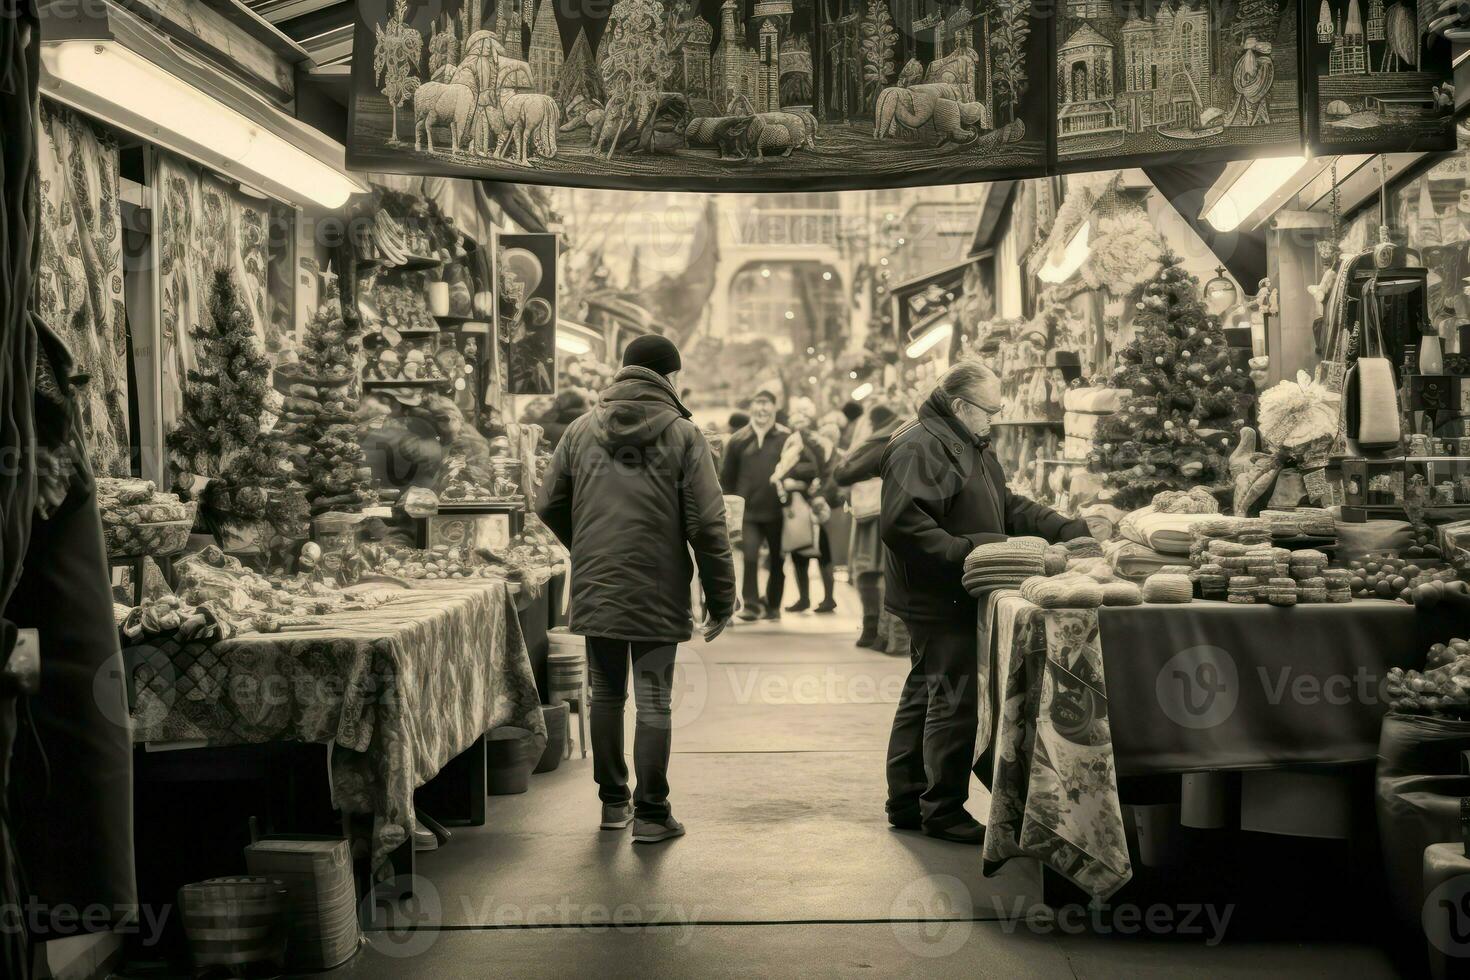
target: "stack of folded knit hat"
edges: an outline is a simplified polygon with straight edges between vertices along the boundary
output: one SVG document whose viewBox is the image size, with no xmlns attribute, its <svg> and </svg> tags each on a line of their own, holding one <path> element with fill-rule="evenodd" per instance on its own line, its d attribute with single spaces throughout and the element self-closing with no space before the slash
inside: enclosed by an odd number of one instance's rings
<svg viewBox="0 0 1470 980">
<path fill-rule="evenodd" d="M 965 560 L 962 582 L 968 593 L 977 596 L 997 588 L 1017 588 L 1028 578 L 1045 575 L 1047 544 L 1043 538 L 1022 536 L 977 546 Z"/>
<path fill-rule="evenodd" d="M 1142 600 L 1147 603 L 1190 603 L 1193 598 L 1193 584 L 1187 575 L 1174 573 L 1156 573 L 1146 579 L 1142 588 Z"/>
<path fill-rule="evenodd" d="M 1029 577 L 1021 586 L 1021 596 L 1035 605 L 1045 608 L 1094 608 L 1103 604 L 1104 598 L 1103 586 L 1090 576 L 1077 574 L 1063 574 L 1050 577 Z"/>
</svg>

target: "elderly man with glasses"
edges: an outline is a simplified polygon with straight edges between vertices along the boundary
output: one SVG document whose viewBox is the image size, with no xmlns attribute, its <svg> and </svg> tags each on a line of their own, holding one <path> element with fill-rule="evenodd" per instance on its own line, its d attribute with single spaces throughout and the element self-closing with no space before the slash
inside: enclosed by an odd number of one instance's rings
<svg viewBox="0 0 1470 980">
<path fill-rule="evenodd" d="M 1006 476 L 989 442 L 991 419 L 1003 407 L 999 379 L 979 361 L 961 361 L 942 374 L 915 419 L 894 433 L 883 455 L 880 527 L 886 549 L 885 606 L 910 629 L 912 666 L 895 717 L 887 756 L 888 820 L 895 829 L 920 829 L 930 837 L 974 845 L 983 841 L 983 827 L 965 810 L 978 724 L 978 663 L 977 602 L 961 585 L 964 560 L 976 546 L 1018 535 L 1036 535 L 1055 542 L 1088 535 L 1087 525 L 1009 491 Z"/>
</svg>

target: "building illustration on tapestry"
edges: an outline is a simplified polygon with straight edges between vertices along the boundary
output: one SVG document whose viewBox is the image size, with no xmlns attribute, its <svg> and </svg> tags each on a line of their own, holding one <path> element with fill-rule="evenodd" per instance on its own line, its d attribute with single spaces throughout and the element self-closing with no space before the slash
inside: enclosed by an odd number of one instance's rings
<svg viewBox="0 0 1470 980">
<path fill-rule="evenodd" d="M 1448 45 L 1441 40 L 1428 41 L 1424 17 L 1433 15 L 1434 8 L 1398 1 L 1385 8 L 1383 0 L 1368 0 L 1366 20 L 1360 0 L 1322 0 L 1315 24 L 1312 68 L 1315 72 L 1316 112 L 1314 127 L 1317 141 L 1326 144 L 1364 145 L 1394 137 L 1398 143 L 1423 141 L 1422 149 L 1453 148 L 1453 129 L 1449 121 L 1453 107 Z"/>
<path fill-rule="evenodd" d="M 1058 158 L 1079 160 L 1103 155 L 1119 157 L 1212 147 L 1242 146 L 1258 150 L 1262 145 L 1299 140 L 1297 117 L 1296 8 L 1292 0 L 1242 0 L 1238 3 L 1192 0 L 1165 0 L 1146 16 L 1139 7 L 1115 4 L 1113 0 L 1068 0 L 1058 20 L 1056 103 Z"/>
<path fill-rule="evenodd" d="M 604 17 L 542 0 L 426 0 L 410 8 L 408 0 L 365 0 L 359 6 L 362 52 L 372 54 L 371 69 L 354 72 L 353 159 L 403 166 L 410 159 L 425 171 L 546 178 L 587 173 L 701 178 L 910 174 L 929 165 L 959 173 L 1039 173 L 1045 166 L 1046 104 L 1031 93 L 1030 65 L 1041 65 L 1047 45 L 1045 24 L 1033 23 L 1031 0 L 972 0 L 957 7 L 951 0 L 614 0 Z M 1135 109 L 1120 110 L 1114 65 L 1104 66 L 1100 36 L 1080 45 L 1074 129 L 1091 132 L 1125 125 Z M 1112 9 L 1102 0 L 1073 5 L 1090 14 Z"/>
</svg>

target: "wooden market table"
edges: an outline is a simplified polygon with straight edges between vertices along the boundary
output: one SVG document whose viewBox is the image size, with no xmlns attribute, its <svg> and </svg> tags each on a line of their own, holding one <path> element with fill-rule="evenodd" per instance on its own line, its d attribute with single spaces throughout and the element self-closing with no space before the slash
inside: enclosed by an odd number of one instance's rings
<svg viewBox="0 0 1470 980">
<path fill-rule="evenodd" d="M 1213 602 L 1090 609 L 1041 609 L 1007 589 L 991 595 L 981 614 L 979 771 L 992 790 L 984 855 L 988 872 L 1013 857 L 1031 857 L 1097 897 L 1105 898 L 1132 878 L 1118 780 L 1163 775 L 1345 766 L 1375 759 L 1381 721 L 1389 706 L 1381 687 L 1389 668 L 1421 666 L 1429 643 L 1449 639 L 1457 625 L 1450 614 L 1426 614 L 1402 603 L 1374 600 L 1281 607 Z"/>
<path fill-rule="evenodd" d="M 332 804 L 346 815 L 371 815 L 371 865 L 375 870 L 389 860 L 398 876 L 411 872 L 415 792 L 453 762 L 473 786 L 475 764 L 464 761 L 489 730 L 509 724 L 545 735 L 544 720 L 514 602 L 504 582 L 494 580 L 416 583 L 411 589 L 391 585 L 388 600 L 372 609 L 325 614 L 306 626 L 271 634 L 247 632 L 219 642 L 160 646 L 145 643 L 124 649 L 134 744 L 148 750 L 177 747 L 189 750 L 168 753 L 208 775 L 212 750 L 272 743 L 314 743 L 326 745 Z M 483 804 L 483 752 L 477 779 Z"/>
</svg>

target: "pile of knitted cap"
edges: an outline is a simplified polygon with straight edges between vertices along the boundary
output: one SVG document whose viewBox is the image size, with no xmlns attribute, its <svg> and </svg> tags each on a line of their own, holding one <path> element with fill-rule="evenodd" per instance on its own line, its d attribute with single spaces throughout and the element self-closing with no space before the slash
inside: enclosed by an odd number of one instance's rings
<svg viewBox="0 0 1470 980">
<path fill-rule="evenodd" d="M 1016 588 L 1029 577 L 1045 575 L 1047 542 L 1040 537 L 1021 536 L 977 546 L 965 560 L 962 581 L 966 590 L 977 597 L 991 590 L 999 588 Z"/>
</svg>

